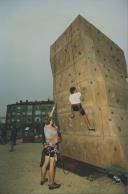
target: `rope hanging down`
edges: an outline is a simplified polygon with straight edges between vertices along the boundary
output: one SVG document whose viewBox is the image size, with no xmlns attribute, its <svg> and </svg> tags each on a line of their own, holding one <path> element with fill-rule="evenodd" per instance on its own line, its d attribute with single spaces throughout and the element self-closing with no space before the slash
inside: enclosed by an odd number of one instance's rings
<svg viewBox="0 0 128 194">
<path fill-rule="evenodd" d="M 76 79 L 75 78 L 76 85 L 79 89 L 80 87 L 80 92 L 81 90 L 81 88 L 78 82 L 77 73 L 77 72 L 74 59 L 74 55 L 72 41 L 73 43 L 72 38 L 72 27 L 71 25 L 70 29 L 69 33 L 67 33 L 67 36 L 65 32 L 66 41 L 67 45 L 64 50 L 65 51 L 64 56 L 65 54 L 63 64 L 62 75 L 60 81 L 61 84 L 63 80 L 63 79 L 65 64 L 68 61 L 66 61 L 68 52 L 68 48 L 70 44 L 71 46 L 71 54 L 72 52 L 71 56 L 72 55 L 74 70 Z M 57 63 L 56 58 L 57 55 L 56 50 L 56 43 L 55 41 L 54 54 L 54 100 L 57 107 L 57 99 L 55 98 L 56 90 L 56 80 L 57 82 L 56 77 L 56 61 Z M 89 120 L 87 114 L 85 114 L 85 123 L 89 129 L 90 130 L 95 131 L 94 127 L 91 127 L 90 121 Z"/>
<path fill-rule="evenodd" d="M 75 82 L 76 80 L 76 85 L 79 89 L 80 87 L 80 92 L 83 93 L 81 92 L 82 90 L 78 82 L 77 73 L 75 62 L 73 48 L 72 41 L 73 43 L 72 38 L 73 37 L 72 30 L 72 25 L 71 27 L 71 46 L 72 54 L 73 64 L 74 68 L 73 68 L 75 72 L 75 78 L 76 76 Z M 85 113 L 85 120 L 84 121 L 87 126 L 89 130 L 94 131 L 95 131 L 94 125 L 93 123 L 93 128 L 91 125 L 89 119 L 87 115 L 87 113 Z"/>
</svg>

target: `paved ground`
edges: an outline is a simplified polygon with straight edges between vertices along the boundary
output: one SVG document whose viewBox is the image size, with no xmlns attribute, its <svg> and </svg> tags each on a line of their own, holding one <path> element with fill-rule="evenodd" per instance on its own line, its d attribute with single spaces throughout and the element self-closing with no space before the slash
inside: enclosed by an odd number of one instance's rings
<svg viewBox="0 0 128 194">
<path fill-rule="evenodd" d="M 65 175 L 61 169 L 57 169 L 56 180 L 56 182 L 61 183 L 62 185 L 59 189 L 53 190 L 49 190 L 47 184 L 47 183 L 41 187 L 39 183 L 40 181 L 40 166 L 39 168 L 40 156 L 42 147 L 41 144 L 37 143 L 33 144 L 31 143 L 26 144 L 19 141 L 16 146 L 14 152 L 9 152 L 9 145 L 0 145 L 0 194 L 47 194 L 51 193 L 62 194 L 114 194 L 124 194 L 128 193 L 128 187 L 124 186 L 122 183 L 117 185 L 113 183 L 110 179 L 104 176 L 92 182 L 91 182 L 85 178 L 87 177 L 81 177 L 72 173 L 67 174 Z"/>
</svg>

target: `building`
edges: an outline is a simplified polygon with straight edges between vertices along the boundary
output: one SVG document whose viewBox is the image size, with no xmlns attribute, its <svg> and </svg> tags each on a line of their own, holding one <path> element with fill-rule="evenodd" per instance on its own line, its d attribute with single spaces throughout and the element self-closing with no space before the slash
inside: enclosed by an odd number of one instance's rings
<svg viewBox="0 0 128 194">
<path fill-rule="evenodd" d="M 0 144 L 5 144 L 7 142 L 7 138 L 6 127 L 6 117 L 0 117 Z"/>
<path fill-rule="evenodd" d="M 14 104 L 7 105 L 6 122 L 6 126 L 7 130 L 12 129 L 10 128 L 14 125 L 18 128 L 18 132 L 22 134 L 22 133 L 26 126 L 27 127 L 36 128 L 41 124 L 42 124 L 44 120 L 45 120 L 48 115 L 48 112 L 50 112 L 53 106 L 53 101 L 47 100 L 49 101 L 36 101 L 32 102 L 27 100 L 25 102 L 21 101 Z"/>
<path fill-rule="evenodd" d="M 103 168 L 109 168 L 113 165 L 117 165 L 122 167 L 127 168 L 128 164 L 128 83 L 126 80 L 127 76 L 126 63 L 123 50 L 93 25 L 79 15 L 51 46 L 50 51 L 50 59 L 53 76 L 54 94 L 54 100 L 57 105 L 57 110 L 59 125 L 62 131 L 63 139 L 62 144 L 63 154 L 68 157 Z M 71 107 L 68 99 L 69 95 L 69 88 L 75 86 L 82 95 L 81 101 L 90 122 L 94 127 L 96 131 L 89 131 L 85 122 L 84 118 L 80 116 L 76 111 L 75 118 L 71 120 L 69 117 Z"/>
<path fill-rule="evenodd" d="M 0 124 L 5 124 L 6 120 L 6 117 L 0 117 Z"/>
</svg>

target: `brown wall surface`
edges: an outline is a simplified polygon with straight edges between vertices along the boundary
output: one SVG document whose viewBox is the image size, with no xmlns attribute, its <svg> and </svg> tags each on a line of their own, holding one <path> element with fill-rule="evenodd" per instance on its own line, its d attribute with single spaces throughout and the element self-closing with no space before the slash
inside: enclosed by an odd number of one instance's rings
<svg viewBox="0 0 128 194">
<path fill-rule="evenodd" d="M 57 105 L 57 110 L 59 123 L 62 133 L 62 146 L 64 155 L 85 162 L 101 167 L 107 168 L 113 165 L 119 165 L 123 167 L 128 167 L 128 90 L 128 84 L 126 80 L 127 75 L 126 64 L 123 51 L 113 42 L 95 27 L 79 15 L 73 22 L 55 42 L 50 49 L 50 59 L 54 82 L 54 86 L 53 91 L 54 95 L 54 99 Z M 89 131 L 86 123 L 83 117 L 79 115 L 79 113 L 75 112 L 75 118 L 70 120 L 70 116 L 71 109 L 68 97 L 69 97 L 69 89 L 74 85 L 81 94 L 81 102 L 86 112 L 90 122 L 96 130 L 94 131 Z"/>
</svg>

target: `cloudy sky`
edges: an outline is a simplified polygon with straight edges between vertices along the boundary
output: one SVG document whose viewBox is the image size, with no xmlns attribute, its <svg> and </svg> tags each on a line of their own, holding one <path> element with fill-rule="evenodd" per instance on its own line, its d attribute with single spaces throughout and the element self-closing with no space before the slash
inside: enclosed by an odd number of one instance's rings
<svg viewBox="0 0 128 194">
<path fill-rule="evenodd" d="M 5 116 L 6 110 L 6 105 L 14 103 L 20 100 L 47 100 L 48 98 L 52 99 L 52 76 L 49 59 L 50 55 L 50 51 L 49 47 L 77 16 L 79 14 L 83 16 L 111 39 L 123 49 L 128 63 L 128 0 L 0 0 L 0 116 Z"/>
</svg>

